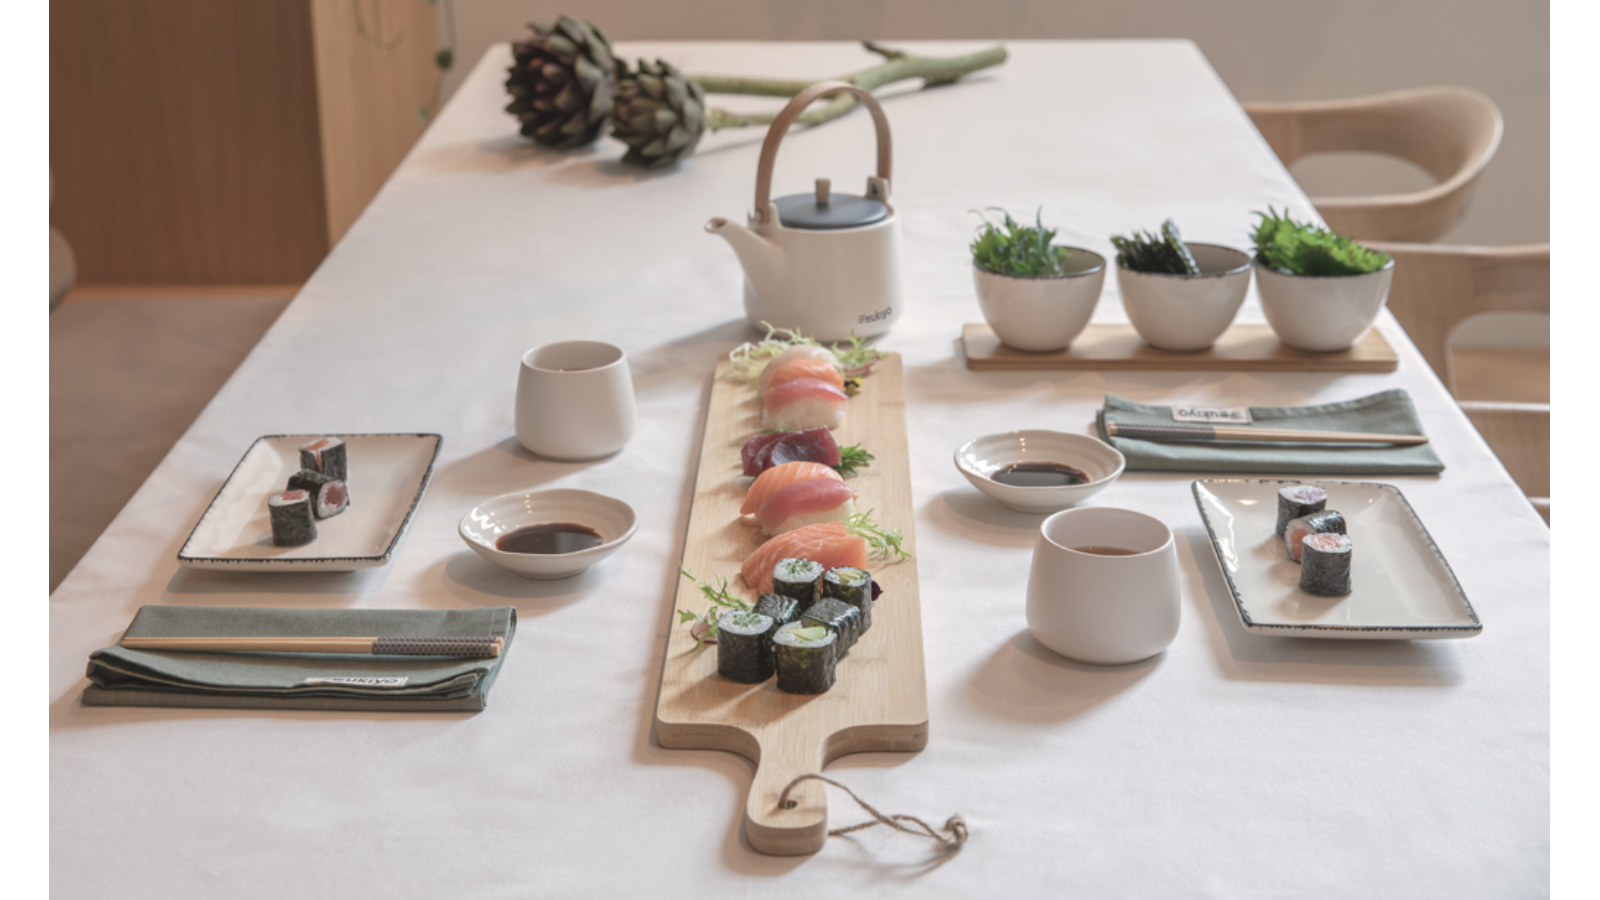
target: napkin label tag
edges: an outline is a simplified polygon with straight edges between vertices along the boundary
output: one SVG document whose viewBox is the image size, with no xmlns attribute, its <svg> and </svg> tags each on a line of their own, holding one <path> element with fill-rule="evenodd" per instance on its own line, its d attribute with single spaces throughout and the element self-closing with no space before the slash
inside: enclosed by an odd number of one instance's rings
<svg viewBox="0 0 1600 900">
<path fill-rule="evenodd" d="M 409 681 L 408 677 L 347 676 L 346 676 L 334 677 L 308 677 L 301 683 L 305 685 L 346 685 L 370 687 L 402 687 Z"/>
<path fill-rule="evenodd" d="M 1190 406 L 1173 406 L 1171 415 L 1175 421 L 1188 423 L 1227 424 L 1251 424 L 1252 418 L 1249 409 L 1244 407 L 1234 408 L 1214 408 Z"/>
</svg>

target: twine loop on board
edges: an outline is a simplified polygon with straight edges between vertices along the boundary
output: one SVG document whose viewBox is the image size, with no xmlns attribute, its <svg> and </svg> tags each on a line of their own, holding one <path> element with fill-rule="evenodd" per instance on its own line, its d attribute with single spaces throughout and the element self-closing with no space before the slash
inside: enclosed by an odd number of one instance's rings
<svg viewBox="0 0 1600 900">
<path fill-rule="evenodd" d="M 952 852 L 959 850 L 969 837 L 968 827 L 960 813 L 950 816 L 942 829 L 936 830 L 918 817 L 906 815 L 885 815 L 863 800 L 845 785 L 819 774 L 804 774 L 793 779 L 783 790 L 778 799 L 778 808 L 783 809 L 792 809 L 798 804 L 789 798 L 792 790 L 804 781 L 817 780 L 843 790 L 864 810 L 872 816 L 872 820 L 828 830 L 829 836 L 838 836 L 881 825 L 906 833 L 931 839 L 940 844 L 943 851 Z"/>
</svg>

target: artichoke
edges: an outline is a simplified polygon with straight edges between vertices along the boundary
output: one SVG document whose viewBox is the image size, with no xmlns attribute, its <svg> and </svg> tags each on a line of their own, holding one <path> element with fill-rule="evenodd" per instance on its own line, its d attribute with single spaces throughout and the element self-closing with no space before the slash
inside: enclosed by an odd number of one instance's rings
<svg viewBox="0 0 1600 900">
<path fill-rule="evenodd" d="M 641 59 L 637 71 L 630 74 L 624 62 L 619 69 L 619 85 L 611 112 L 612 134 L 630 147 L 622 162 L 654 168 L 675 162 L 692 154 L 705 129 L 706 121 L 705 95 L 702 88 L 669 63 L 658 59 L 653 65 Z"/>
<path fill-rule="evenodd" d="M 513 44 L 514 61 L 504 85 L 513 99 L 505 110 L 519 118 L 521 134 L 542 145 L 564 150 L 593 143 L 603 131 L 615 95 L 617 66 L 608 40 L 598 28 L 580 19 L 562 15 L 553 27 L 532 23 L 533 37 Z"/>
</svg>

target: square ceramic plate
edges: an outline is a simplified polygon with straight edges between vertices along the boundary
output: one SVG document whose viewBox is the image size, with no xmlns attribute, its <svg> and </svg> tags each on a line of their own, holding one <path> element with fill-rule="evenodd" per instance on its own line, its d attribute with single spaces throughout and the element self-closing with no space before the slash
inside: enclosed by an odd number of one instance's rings
<svg viewBox="0 0 1600 900">
<path fill-rule="evenodd" d="M 323 435 L 278 435 L 258 437 L 232 472 L 177 555 L 181 566 L 237 571 L 349 571 L 386 565 L 420 503 L 429 483 L 442 438 L 437 434 L 335 434 L 347 444 L 350 504 L 342 514 L 317 522 L 318 539 L 298 547 L 273 546 L 266 498 L 285 489 L 288 478 L 300 469 L 298 447 Z"/>
<path fill-rule="evenodd" d="M 1208 479 L 1192 483 L 1196 502 L 1244 627 L 1251 632 L 1297 637 L 1406 640 L 1464 638 L 1481 634 L 1482 625 L 1449 566 L 1402 493 L 1392 485 L 1376 483 L 1274 480 Z M 1293 484 L 1316 485 L 1328 493 L 1327 508 L 1343 513 L 1354 546 L 1351 595 L 1324 599 L 1298 589 L 1300 566 L 1288 557 L 1282 538 L 1275 536 L 1278 489 Z"/>
</svg>

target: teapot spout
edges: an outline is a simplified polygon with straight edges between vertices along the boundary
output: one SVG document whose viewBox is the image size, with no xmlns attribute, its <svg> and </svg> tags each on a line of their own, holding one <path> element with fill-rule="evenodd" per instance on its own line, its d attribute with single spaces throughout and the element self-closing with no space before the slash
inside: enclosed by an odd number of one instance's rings
<svg viewBox="0 0 1600 900">
<path fill-rule="evenodd" d="M 781 285 L 786 267 L 785 254 L 775 243 L 744 226 L 719 217 L 709 220 L 704 227 L 707 232 L 722 237 L 729 243 L 739 259 L 750 285 L 758 296 L 772 297 Z"/>
</svg>

